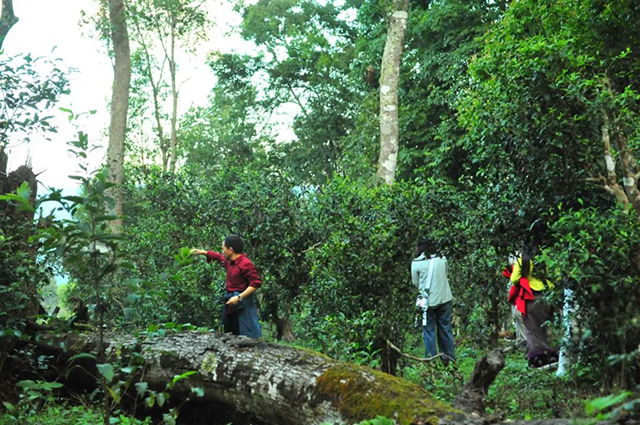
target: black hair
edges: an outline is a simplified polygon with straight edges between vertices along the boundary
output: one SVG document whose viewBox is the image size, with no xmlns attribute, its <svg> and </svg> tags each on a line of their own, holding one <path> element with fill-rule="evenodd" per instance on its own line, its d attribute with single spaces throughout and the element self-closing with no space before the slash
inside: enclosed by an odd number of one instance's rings
<svg viewBox="0 0 640 425">
<path fill-rule="evenodd" d="M 426 238 L 422 237 L 418 240 L 417 247 L 414 258 L 415 257 L 417 257 L 424 253 L 425 255 L 429 254 L 432 249 L 432 245 Z"/>
<path fill-rule="evenodd" d="M 522 262 L 521 265 L 521 277 L 528 277 L 531 270 L 531 265 L 534 257 L 537 251 L 535 247 L 528 244 L 525 244 L 523 247 L 521 257 Z"/>
<path fill-rule="evenodd" d="M 244 244 L 243 240 L 239 235 L 235 234 L 229 234 L 224 240 L 224 245 L 228 248 L 232 248 L 235 253 L 240 254 L 244 252 Z"/>
</svg>

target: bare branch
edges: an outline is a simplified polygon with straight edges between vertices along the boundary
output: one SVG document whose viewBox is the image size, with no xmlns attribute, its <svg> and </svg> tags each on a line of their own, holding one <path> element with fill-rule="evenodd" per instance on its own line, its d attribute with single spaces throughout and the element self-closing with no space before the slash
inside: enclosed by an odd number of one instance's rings
<svg viewBox="0 0 640 425">
<path fill-rule="evenodd" d="M 310 247 L 302 251 L 304 253 L 306 253 L 313 250 L 318 247 L 322 245 L 324 243 L 322 242 L 318 242 L 316 243 Z"/>
<path fill-rule="evenodd" d="M 399 354 L 403 357 L 416 361 L 423 363 L 428 363 L 436 359 L 440 358 L 452 360 L 451 358 L 444 353 L 440 353 L 436 355 L 431 357 L 423 358 L 411 355 L 403 352 L 396 346 L 390 341 L 386 339 L 387 346 Z"/>
</svg>

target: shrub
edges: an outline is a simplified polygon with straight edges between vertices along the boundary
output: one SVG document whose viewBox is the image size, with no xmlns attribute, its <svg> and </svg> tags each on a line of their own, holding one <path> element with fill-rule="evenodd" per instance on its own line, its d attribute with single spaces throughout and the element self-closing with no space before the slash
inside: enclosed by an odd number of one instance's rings
<svg viewBox="0 0 640 425">
<path fill-rule="evenodd" d="M 587 208 L 580 210 L 558 210 L 559 217 L 552 227 L 556 244 L 544 251 L 544 258 L 553 279 L 560 283 L 557 288 L 559 298 L 564 287 L 573 289 L 576 313 L 573 321 L 579 323 L 579 332 L 568 347 L 579 362 L 591 366 L 580 373 L 595 379 L 603 379 L 603 384 L 627 386 L 639 381 L 640 357 L 637 347 L 640 340 L 640 298 L 638 270 L 640 265 L 640 225 L 635 214 L 623 206 L 610 209 Z"/>
</svg>

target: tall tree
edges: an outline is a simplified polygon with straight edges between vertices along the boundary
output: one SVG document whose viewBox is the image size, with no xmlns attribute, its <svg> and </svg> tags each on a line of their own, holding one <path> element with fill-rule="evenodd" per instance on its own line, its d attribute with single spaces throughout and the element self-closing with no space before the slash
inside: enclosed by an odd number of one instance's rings
<svg viewBox="0 0 640 425">
<path fill-rule="evenodd" d="M 13 9 L 13 0 L 2 0 L 0 13 L 0 49 L 1 49 L 5 38 L 9 31 L 18 21 L 18 19 L 15 15 Z"/>
<path fill-rule="evenodd" d="M 445 0 L 447 1 L 416 2 L 412 4 L 401 68 L 400 92 L 403 100 L 399 108 L 399 124 L 401 132 L 396 179 L 428 177 L 443 178 L 457 186 L 466 154 L 460 146 L 460 140 L 465 130 L 458 125 L 457 104 L 469 87 L 468 66 L 473 57 L 481 53 L 483 45 L 480 37 L 486 33 L 504 12 L 505 5 L 491 0 Z"/>
<path fill-rule="evenodd" d="M 139 98 L 147 96 L 151 104 L 152 118 L 158 146 L 160 150 L 163 170 L 175 172 L 178 155 L 178 115 L 179 87 L 179 63 L 181 50 L 191 51 L 196 45 L 195 41 L 206 38 L 206 27 L 209 21 L 200 1 L 184 0 L 159 1 L 155 0 L 137 0 L 131 4 L 131 22 L 135 29 L 133 40 L 138 47 L 136 53 L 136 65 L 134 69 L 139 76 L 140 83 L 146 80 L 146 84 L 138 85 L 136 92 Z M 168 98 L 169 106 L 165 105 Z"/>
<path fill-rule="evenodd" d="M 486 37 L 484 52 L 471 64 L 473 89 L 468 91 L 460 112 L 463 126 L 470 130 L 465 144 L 470 158 L 469 170 L 477 173 L 478 180 L 502 181 L 497 176 L 510 168 L 511 190 L 515 196 L 522 196 L 521 209 L 535 217 L 558 203 L 579 207 L 575 200 L 581 199 L 589 205 L 603 205 L 603 194 L 611 194 L 611 198 L 640 210 L 640 199 L 638 190 L 637 143 L 640 131 L 636 118 L 639 110 L 640 81 L 637 77 L 640 66 L 640 56 L 632 47 L 640 37 L 640 26 L 631 19 L 638 16 L 638 8 L 627 3 L 611 6 L 598 0 L 565 0 L 561 2 L 544 2 L 524 1 L 512 4 L 507 15 Z"/>
<path fill-rule="evenodd" d="M 407 27 L 409 0 L 393 0 L 393 12 L 390 18 L 388 33 L 381 64 L 380 93 L 380 151 L 377 174 L 379 178 L 389 185 L 394 183 L 397 163 L 399 130 L 398 121 L 398 90 L 400 78 L 400 65 Z"/>
<path fill-rule="evenodd" d="M 184 164 L 196 168 L 200 174 L 209 174 L 227 168 L 232 165 L 242 168 L 249 167 L 251 163 L 264 156 L 263 143 L 272 141 L 257 133 L 268 125 L 260 103 L 256 99 L 259 91 L 251 84 L 250 76 L 255 72 L 255 66 L 259 66 L 259 62 L 250 57 L 232 54 L 213 56 L 210 65 L 219 80 L 209 96 L 209 105 L 202 107 L 193 107 L 182 116 L 178 134 L 183 150 Z"/>
<path fill-rule="evenodd" d="M 264 109 L 275 114 L 283 110 L 290 111 L 293 104 L 296 108 L 293 128 L 297 140 L 274 145 L 271 152 L 281 158 L 281 168 L 286 168 L 300 181 L 320 184 L 332 177 L 334 173 L 343 173 L 347 147 L 344 139 L 353 131 L 354 113 L 361 101 L 358 91 L 358 85 L 351 76 L 355 58 L 355 48 L 357 32 L 351 18 L 356 6 L 346 4 L 339 6 L 331 2 L 324 4 L 311 0 L 290 0 L 284 1 L 260 0 L 243 9 L 242 35 L 246 39 L 254 42 L 265 59 L 256 77 L 266 83 L 266 97 L 263 101 Z"/>
<path fill-rule="evenodd" d="M 109 144 L 107 152 L 107 164 L 111 181 L 117 184 L 114 190 L 113 196 L 115 200 L 114 215 L 122 216 L 122 184 L 124 180 L 124 145 L 126 133 L 126 129 L 131 73 L 131 63 L 129 41 L 124 0 L 109 0 L 108 5 L 114 56 L 114 80 L 112 90 L 110 127 L 109 132 Z M 113 225 L 114 231 L 122 226 L 121 220 L 116 220 Z"/>
</svg>

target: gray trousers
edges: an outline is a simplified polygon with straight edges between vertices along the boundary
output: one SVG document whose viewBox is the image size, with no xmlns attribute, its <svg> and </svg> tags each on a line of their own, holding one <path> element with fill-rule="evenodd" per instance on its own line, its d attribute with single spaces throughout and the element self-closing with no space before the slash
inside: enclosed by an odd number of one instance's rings
<svg viewBox="0 0 640 425">
<path fill-rule="evenodd" d="M 524 333 L 524 326 L 522 314 L 512 303 L 511 308 L 515 330 L 516 342 L 519 343 L 526 341 Z"/>
</svg>

